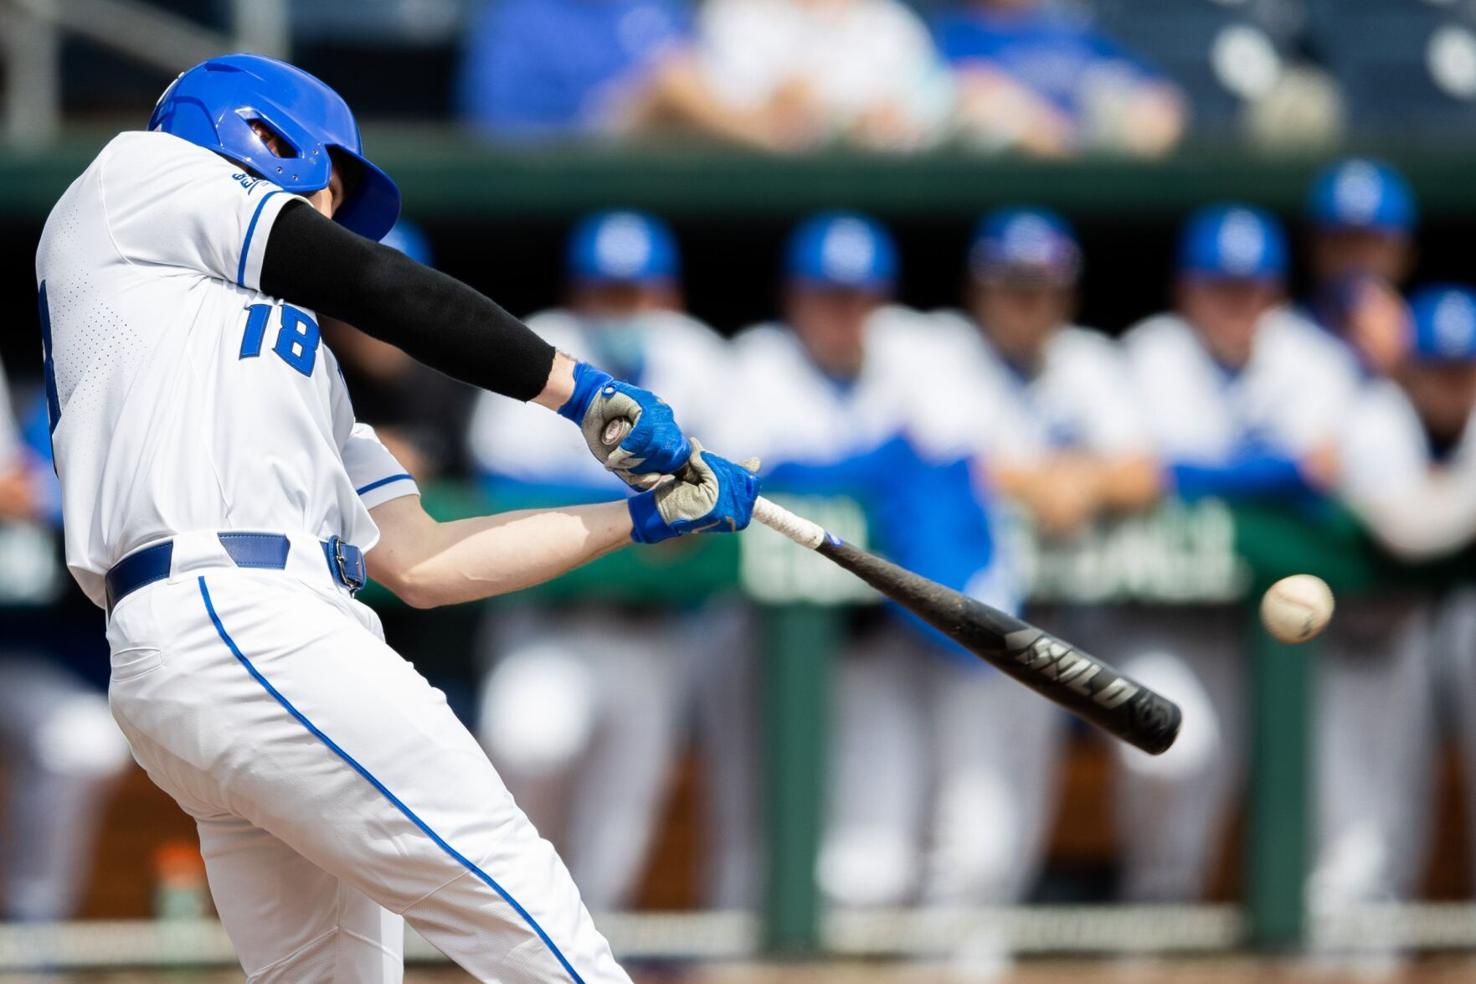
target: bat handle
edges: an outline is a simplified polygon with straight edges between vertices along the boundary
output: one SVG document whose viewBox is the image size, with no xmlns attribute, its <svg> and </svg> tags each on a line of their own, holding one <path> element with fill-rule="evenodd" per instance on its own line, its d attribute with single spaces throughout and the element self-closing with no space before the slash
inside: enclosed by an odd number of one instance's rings
<svg viewBox="0 0 1476 984">
<path fill-rule="evenodd" d="M 808 549 L 816 549 L 830 538 L 828 533 L 819 525 L 780 506 L 760 495 L 755 502 L 752 516 L 755 521 L 780 533 L 796 543 Z M 621 442 L 631 429 L 629 422 L 624 420 L 613 420 L 606 427 L 601 437 L 605 447 L 613 448 Z"/>
<path fill-rule="evenodd" d="M 801 546 L 812 550 L 817 549 L 831 537 L 822 527 L 812 521 L 798 515 L 760 495 L 755 502 L 752 515 L 754 520 L 778 532 Z"/>
</svg>

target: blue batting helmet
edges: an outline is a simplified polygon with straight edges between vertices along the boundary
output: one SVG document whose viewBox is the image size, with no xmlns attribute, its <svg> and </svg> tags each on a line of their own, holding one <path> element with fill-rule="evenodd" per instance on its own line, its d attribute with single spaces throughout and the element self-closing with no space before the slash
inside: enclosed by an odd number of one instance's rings
<svg viewBox="0 0 1476 984">
<path fill-rule="evenodd" d="M 827 286 L 883 291 L 889 291 L 896 280 L 898 264 L 896 247 L 890 235 L 880 223 L 868 216 L 849 212 L 825 212 L 813 216 L 800 224 L 790 237 L 786 260 L 786 272 L 792 278 Z"/>
<path fill-rule="evenodd" d="M 675 280 L 680 272 L 679 255 L 675 238 L 664 222 L 646 213 L 620 210 L 595 213 L 579 221 L 570 235 L 567 251 L 568 275 L 575 280 L 588 283 L 650 283 Z"/>
<path fill-rule="evenodd" d="M 1388 164 L 1373 160 L 1355 158 L 1336 162 L 1321 172 L 1312 185 L 1307 208 L 1308 216 L 1315 225 L 1324 229 L 1364 229 L 1394 234 L 1407 234 L 1415 228 L 1417 216 L 1414 194 L 1404 176 Z"/>
<path fill-rule="evenodd" d="M 378 240 L 393 226 L 400 210 L 400 192 L 392 179 L 363 156 L 360 134 L 353 114 L 340 95 L 317 78 L 287 63 L 257 55 L 234 54 L 206 60 L 180 75 L 162 95 L 150 119 L 148 129 L 169 133 L 215 152 L 294 193 L 307 194 L 329 186 L 334 155 L 352 162 L 357 173 L 349 194 L 334 219 L 353 232 Z M 276 155 L 250 126 L 257 121 L 273 132 L 291 151 L 284 156 Z"/>
<path fill-rule="evenodd" d="M 1055 212 L 1042 208 L 1010 207 L 996 210 L 983 217 L 975 232 L 969 255 L 970 268 L 976 273 L 985 275 L 1008 271 L 1018 271 L 1039 276 L 1061 283 L 1075 282 L 1080 270 L 1081 252 L 1070 225 Z"/>
<path fill-rule="evenodd" d="M 1461 285 L 1439 285 L 1422 288 L 1411 298 L 1410 307 L 1413 324 L 1412 355 L 1417 362 L 1476 362 L 1476 291 Z"/>
<path fill-rule="evenodd" d="M 1232 203 L 1207 206 L 1192 214 L 1185 226 L 1180 243 L 1178 262 L 1181 274 L 1211 279 L 1281 281 L 1287 272 L 1288 252 L 1285 237 L 1279 222 L 1267 212 L 1253 206 Z"/>
</svg>

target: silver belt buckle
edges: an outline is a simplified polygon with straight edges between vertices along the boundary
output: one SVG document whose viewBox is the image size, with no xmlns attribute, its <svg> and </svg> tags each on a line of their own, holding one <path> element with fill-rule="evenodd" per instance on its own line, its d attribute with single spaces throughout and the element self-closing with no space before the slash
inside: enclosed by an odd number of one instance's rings
<svg viewBox="0 0 1476 984">
<path fill-rule="evenodd" d="M 334 535 L 329 540 L 331 553 L 339 579 L 350 591 L 351 595 L 357 594 L 363 587 L 367 580 L 363 552 L 358 548 L 343 541 L 341 537 Z"/>
</svg>

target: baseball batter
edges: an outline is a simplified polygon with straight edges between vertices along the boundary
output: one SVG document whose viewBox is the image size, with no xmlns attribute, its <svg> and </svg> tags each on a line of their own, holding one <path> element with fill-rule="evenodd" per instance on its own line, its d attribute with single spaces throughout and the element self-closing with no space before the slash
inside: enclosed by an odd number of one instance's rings
<svg viewBox="0 0 1476 984">
<path fill-rule="evenodd" d="M 196 821 L 215 903 L 250 981 L 400 981 L 403 918 L 479 980 L 506 982 L 629 982 L 591 921 L 565 868 L 515 805 L 478 744 L 414 668 L 385 644 L 375 615 L 352 596 L 370 575 L 416 607 L 481 598 L 541 581 L 628 542 L 747 526 L 757 484 L 749 473 L 688 441 L 654 395 L 564 356 L 479 293 L 378 243 L 400 210 L 395 183 L 363 156 L 355 119 L 340 97 L 316 78 L 272 59 L 233 54 L 187 70 L 163 94 L 145 131 L 117 135 L 53 207 L 38 248 L 39 307 L 52 435 L 61 487 L 67 563 L 83 590 L 108 613 L 111 707 L 141 765 Z M 355 417 L 332 354 L 321 344 L 318 315 L 348 322 L 471 384 L 557 410 L 581 428 L 593 453 L 633 483 L 684 468 L 686 477 L 620 502 L 436 523 L 421 509 L 414 480 Z M 601 435 L 617 420 L 634 425 L 619 447 L 606 448 Z"/>
<path fill-rule="evenodd" d="M 1337 341 L 1281 305 L 1288 260 L 1284 235 L 1273 217 L 1249 205 L 1208 206 L 1190 217 L 1180 241 L 1176 310 L 1151 318 L 1127 332 L 1123 344 L 1136 391 L 1140 393 L 1168 492 L 1189 500 L 1204 497 L 1292 500 L 1328 486 L 1333 480 L 1330 450 L 1359 379 L 1352 359 Z M 1122 641 L 1124 671 L 1173 695 L 1183 704 L 1185 727 L 1176 746 L 1158 758 L 1123 752 L 1118 807 L 1125 844 L 1124 895 L 1134 901 L 1187 901 L 1202 898 L 1241 766 L 1244 724 L 1242 669 L 1245 645 L 1242 612 L 1227 605 L 1152 611 Z"/>
</svg>

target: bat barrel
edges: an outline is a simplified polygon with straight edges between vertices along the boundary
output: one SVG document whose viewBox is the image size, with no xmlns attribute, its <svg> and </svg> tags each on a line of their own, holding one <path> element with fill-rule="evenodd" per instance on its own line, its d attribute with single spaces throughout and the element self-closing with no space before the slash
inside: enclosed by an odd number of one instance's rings
<svg viewBox="0 0 1476 984">
<path fill-rule="evenodd" d="M 1176 739 L 1183 718 L 1177 705 L 1092 656 L 1030 624 L 848 544 L 828 539 L 817 551 L 851 571 L 968 650 L 1034 690 L 1117 737 L 1152 755 L 1166 751 Z"/>
</svg>

